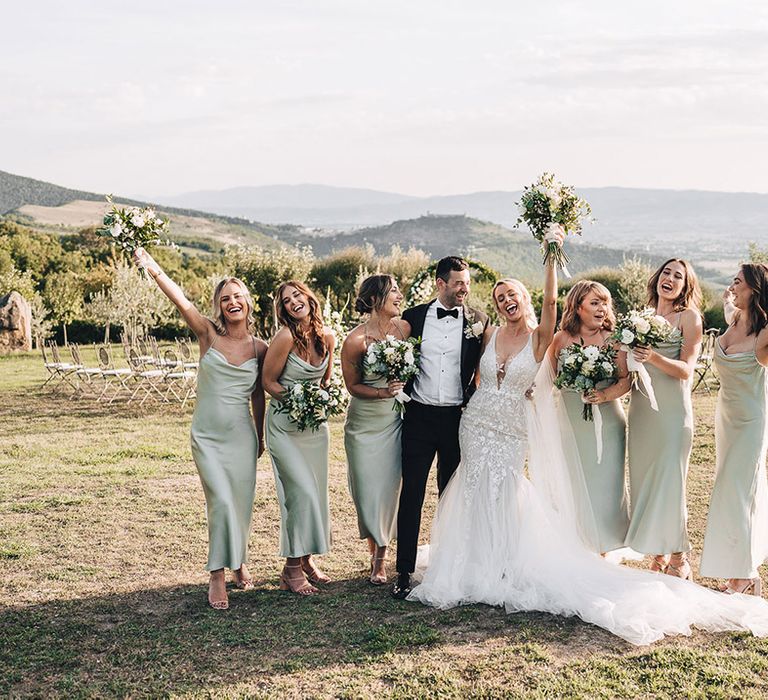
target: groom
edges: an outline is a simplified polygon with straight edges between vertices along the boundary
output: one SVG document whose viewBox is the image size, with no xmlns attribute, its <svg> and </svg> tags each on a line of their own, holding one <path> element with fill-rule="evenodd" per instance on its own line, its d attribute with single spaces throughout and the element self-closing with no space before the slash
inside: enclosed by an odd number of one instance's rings
<svg viewBox="0 0 768 700">
<path fill-rule="evenodd" d="M 460 453 L 458 432 L 462 409 L 475 389 L 475 376 L 480 355 L 483 333 L 489 321 L 485 313 L 463 306 L 470 289 L 469 265 L 462 258 L 451 256 L 439 260 L 436 270 L 437 299 L 406 310 L 401 317 L 411 325 L 411 336 L 422 339 L 419 375 L 405 387 L 412 399 L 406 406 L 402 432 L 402 488 L 399 502 L 397 564 L 398 577 L 391 592 L 395 598 L 404 599 L 411 590 L 411 575 L 414 571 L 422 510 L 427 481 L 432 462 L 437 454 L 437 484 L 440 495 L 459 464 Z"/>
</svg>

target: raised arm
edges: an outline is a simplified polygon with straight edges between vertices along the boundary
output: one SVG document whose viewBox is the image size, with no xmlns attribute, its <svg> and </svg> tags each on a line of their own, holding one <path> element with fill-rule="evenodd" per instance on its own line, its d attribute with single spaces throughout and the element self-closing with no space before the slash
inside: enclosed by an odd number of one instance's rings
<svg viewBox="0 0 768 700">
<path fill-rule="evenodd" d="M 733 302 L 733 294 L 727 287 L 723 293 L 723 303 L 724 317 L 727 324 L 731 325 L 735 319 L 735 315 L 737 310 Z"/>
<path fill-rule="evenodd" d="M 541 362 L 554 337 L 557 320 L 557 274 L 554 259 L 550 256 L 545 268 L 545 278 L 540 323 L 534 331 L 534 356 L 537 362 Z"/>
<path fill-rule="evenodd" d="M 204 345 L 209 344 L 209 339 L 215 331 L 211 322 L 202 315 L 186 297 L 182 289 L 165 273 L 157 262 L 142 248 L 138 248 L 134 253 L 133 259 L 138 266 L 143 267 L 154 280 L 160 289 L 178 309 L 185 321 L 193 332 Z"/>
<path fill-rule="evenodd" d="M 293 339 L 288 329 L 282 327 L 271 342 L 265 356 L 261 375 L 264 390 L 277 400 L 281 400 L 284 389 L 278 380 L 284 369 L 290 352 L 293 346 Z"/>
</svg>

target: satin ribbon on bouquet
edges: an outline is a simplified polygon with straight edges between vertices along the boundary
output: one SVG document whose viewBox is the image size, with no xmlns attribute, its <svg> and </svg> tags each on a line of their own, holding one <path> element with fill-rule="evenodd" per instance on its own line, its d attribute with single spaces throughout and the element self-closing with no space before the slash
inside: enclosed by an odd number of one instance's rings
<svg viewBox="0 0 768 700">
<path fill-rule="evenodd" d="M 559 248 L 555 244 L 560 236 L 564 237 L 566 234 L 564 227 L 560 224 L 559 224 L 553 222 L 547 225 L 547 230 L 543 238 L 543 243 L 545 243 L 552 254 Z M 570 279 L 571 275 L 563 261 L 561 268 L 562 273 L 565 277 Z"/>
<path fill-rule="evenodd" d="M 644 364 L 636 360 L 631 348 L 626 345 L 621 345 L 621 350 L 626 352 L 628 372 L 635 374 L 637 379 L 644 389 L 653 410 L 658 411 L 658 406 L 652 384 L 651 378 Z"/>
<path fill-rule="evenodd" d="M 394 395 L 394 399 L 401 404 L 404 404 L 411 401 L 411 397 L 408 395 L 401 389 L 398 393 Z"/>
<path fill-rule="evenodd" d="M 602 459 L 603 447 L 602 431 L 603 421 L 601 413 L 598 404 L 589 404 L 585 395 L 581 396 L 583 403 L 591 405 L 592 411 L 592 420 L 594 424 L 594 428 L 596 444 L 597 463 L 600 464 Z"/>
</svg>

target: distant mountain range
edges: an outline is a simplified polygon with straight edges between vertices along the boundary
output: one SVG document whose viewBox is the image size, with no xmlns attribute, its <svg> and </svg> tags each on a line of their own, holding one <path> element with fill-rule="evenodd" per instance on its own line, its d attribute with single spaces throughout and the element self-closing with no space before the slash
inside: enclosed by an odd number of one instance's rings
<svg viewBox="0 0 768 700">
<path fill-rule="evenodd" d="M 319 256 L 350 245 L 371 244 L 380 252 L 386 252 L 392 244 L 421 247 L 436 258 L 452 252 L 468 253 L 505 273 L 537 278 L 541 272 L 537 246 L 526 231 L 511 230 L 516 221 L 518 192 L 486 192 L 440 197 L 416 197 L 372 190 L 307 184 L 294 186 L 244 187 L 221 191 L 205 191 L 153 199 L 171 219 L 173 236 L 191 248 L 216 249 L 234 241 L 272 247 L 282 244 L 310 245 Z M 737 261 L 746 257 L 748 242 L 753 241 L 768 247 L 768 195 L 760 194 L 613 188 L 597 188 L 579 190 L 590 202 L 598 222 L 585 228 L 584 238 L 569 241 L 568 246 L 577 250 L 572 269 L 577 271 L 601 265 L 617 266 L 626 254 L 640 254 L 651 262 L 672 254 L 696 261 L 697 267 L 709 281 L 722 282 L 729 278 Z M 60 231 L 98 224 L 103 213 L 104 195 L 76 190 L 0 171 L 0 215 L 11 216 L 42 230 Z M 115 200 L 136 205 L 144 202 L 116 196 Z"/>
<path fill-rule="evenodd" d="M 662 251 L 666 254 L 686 255 L 698 260 L 744 256 L 748 241 L 768 240 L 768 194 L 685 191 L 609 187 L 580 189 L 579 193 L 591 203 L 597 222 L 585 229 L 585 237 L 591 242 L 612 247 L 649 252 Z M 204 191 L 169 197 L 159 197 L 158 201 L 176 206 L 200 208 L 222 214 L 270 223 L 287 223 L 338 231 L 389 224 L 394 221 L 419 218 L 425 215 L 464 215 L 510 228 L 516 223 L 519 191 L 480 192 L 451 196 L 415 197 L 387 192 L 306 184 L 293 186 L 243 187 L 219 191 Z"/>
</svg>

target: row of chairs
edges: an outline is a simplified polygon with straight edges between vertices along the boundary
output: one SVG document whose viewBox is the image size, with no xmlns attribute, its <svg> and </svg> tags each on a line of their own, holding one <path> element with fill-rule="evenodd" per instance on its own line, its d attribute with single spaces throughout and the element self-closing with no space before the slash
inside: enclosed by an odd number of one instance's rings
<svg viewBox="0 0 768 700">
<path fill-rule="evenodd" d="M 137 401 L 141 406 L 150 401 L 161 403 L 179 402 L 183 406 L 194 398 L 198 364 L 193 358 L 191 347 L 186 340 L 178 342 L 176 348 L 161 349 L 153 338 L 149 343 L 124 343 L 123 348 L 126 366 L 119 366 L 115 363 L 111 346 L 105 343 L 96 347 L 97 365 L 88 365 L 83 359 L 79 346 L 72 344 L 67 345 L 73 361 L 63 361 L 56 342 L 41 346 L 44 365 L 49 375 L 41 387 L 56 393 L 68 391 L 70 398 L 81 397 L 90 397 L 109 404 L 122 400 L 131 403 Z"/>
</svg>

